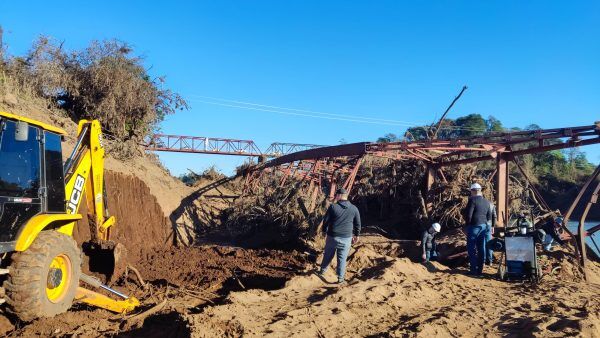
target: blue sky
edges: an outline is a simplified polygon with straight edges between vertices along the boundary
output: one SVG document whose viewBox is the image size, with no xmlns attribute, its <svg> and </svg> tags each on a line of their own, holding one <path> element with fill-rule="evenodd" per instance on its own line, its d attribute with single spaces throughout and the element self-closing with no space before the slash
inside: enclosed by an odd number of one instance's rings
<svg viewBox="0 0 600 338">
<path fill-rule="evenodd" d="M 505 125 L 523 127 L 531 123 L 546 127 L 586 125 L 600 119 L 600 2 L 502 1 L 267 1 L 174 1 L 162 3 L 146 1 L 52 1 L 0 1 L 0 23 L 5 31 L 4 39 L 11 54 L 23 54 L 40 33 L 65 41 L 65 48 L 81 48 L 93 39 L 117 38 L 131 43 L 145 59 L 152 75 L 166 75 L 167 85 L 188 99 L 192 109 L 169 117 L 161 127 L 166 133 L 255 140 L 263 149 L 274 141 L 325 144 L 337 144 L 341 138 L 349 142 L 372 140 L 388 132 L 402 134 L 405 125 L 378 124 L 322 119 L 251 110 L 204 103 L 209 97 L 342 115 L 418 123 L 429 123 L 439 116 L 464 84 L 470 87 L 449 115 L 453 117 L 474 113 L 500 118 Z M 184 173 L 187 168 L 199 171 L 214 163 L 226 173 L 245 159 L 237 157 L 183 154 L 161 154 L 161 158 L 174 174 Z M 600 148 L 593 146 L 584 148 L 593 162 L 600 162 Z"/>
</svg>

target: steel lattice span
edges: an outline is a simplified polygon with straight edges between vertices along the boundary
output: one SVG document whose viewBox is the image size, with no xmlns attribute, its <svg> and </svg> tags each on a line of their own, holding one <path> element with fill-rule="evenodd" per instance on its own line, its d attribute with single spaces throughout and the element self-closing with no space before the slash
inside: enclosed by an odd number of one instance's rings
<svg viewBox="0 0 600 338">
<path fill-rule="evenodd" d="M 150 151 L 173 152 L 193 153 L 202 154 L 228 155 L 252 157 L 277 157 L 299 151 L 321 147 L 321 145 L 288 143 L 282 143 L 276 142 L 271 144 L 263 153 L 253 140 L 245 140 L 196 136 L 171 135 L 163 134 L 155 134 L 145 143 L 145 148 Z"/>
<path fill-rule="evenodd" d="M 281 187 L 291 179 L 304 185 L 311 200 L 309 205 L 314 206 L 318 193 L 326 189 L 331 199 L 337 187 L 342 187 L 351 192 L 359 169 L 365 157 L 370 156 L 385 158 L 395 161 L 418 161 L 427 167 L 426 181 L 423 183 L 425 196 L 433 185 L 442 167 L 488 161 L 496 161 L 495 182 L 495 198 L 498 217 L 498 226 L 507 225 L 510 215 L 508 195 L 509 183 L 509 163 L 513 162 L 527 180 L 527 176 L 516 160 L 519 156 L 596 144 L 600 144 L 600 121 L 590 125 L 583 126 L 523 131 L 489 133 L 479 136 L 450 139 L 437 139 L 434 133 L 429 139 L 385 143 L 363 142 L 333 146 L 321 146 L 309 144 L 274 143 L 263 153 L 253 141 L 243 140 L 199 137 L 156 134 L 147 142 L 146 150 L 161 151 L 248 156 L 260 158 L 259 164 L 248 168 L 239 174 L 245 176 L 244 194 L 252 193 L 260 183 L 262 175 L 279 174 Z M 587 231 L 580 226 L 577 234 L 571 234 L 574 238 L 578 238 L 577 244 L 583 262 L 585 258 L 585 248 L 580 248 L 586 237 L 600 230 L 600 225 Z M 546 209 L 550 209 L 536 189 L 531 185 L 533 193 Z M 599 168 L 594 178 L 600 175 Z M 596 203 L 595 197 L 590 203 Z"/>
<path fill-rule="evenodd" d="M 595 124 L 584 126 L 526 131 L 491 133 L 480 136 L 443 140 L 433 138 L 426 140 L 379 143 L 364 142 L 309 149 L 281 156 L 256 166 L 246 172 L 246 190 L 251 191 L 265 172 L 280 171 L 282 175 L 281 184 L 285 184 L 288 177 L 294 177 L 308 184 L 308 195 L 314 200 L 318 191 L 323 188 L 323 181 L 329 189 L 329 195 L 331 199 L 337 186 L 341 186 L 351 192 L 359 168 L 366 155 L 386 158 L 396 161 L 414 160 L 422 162 L 427 168 L 426 182 L 424 182 L 424 196 L 428 193 L 442 167 L 488 161 L 496 161 L 495 184 L 495 197 L 499 226 L 507 225 L 510 215 L 508 195 L 509 183 L 509 163 L 513 162 L 527 180 L 529 179 L 516 160 L 517 156 L 591 145 L 600 143 L 600 121 Z M 577 244 L 583 265 L 585 260 L 585 238 L 600 230 L 600 225 L 586 232 L 581 225 L 576 235 L 565 229 L 571 236 L 578 239 Z M 551 210 L 534 186 L 530 185 L 533 193 L 546 209 Z M 596 203 L 595 196 L 590 203 Z M 600 175 L 596 172 L 593 179 Z"/>
</svg>

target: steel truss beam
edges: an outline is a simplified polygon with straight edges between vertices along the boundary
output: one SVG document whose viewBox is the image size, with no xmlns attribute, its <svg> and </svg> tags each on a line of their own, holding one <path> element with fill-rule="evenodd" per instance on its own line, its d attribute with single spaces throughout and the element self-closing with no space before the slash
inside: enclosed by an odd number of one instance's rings
<svg viewBox="0 0 600 338">
<path fill-rule="evenodd" d="M 199 137 L 174 135 L 154 134 L 146 146 L 146 150 L 157 151 L 194 153 L 231 155 L 244 156 L 262 156 L 261 151 L 253 141 L 249 140 L 245 140 Z"/>
<path fill-rule="evenodd" d="M 188 136 L 177 135 L 155 134 L 145 144 L 146 150 L 152 151 L 173 152 L 179 152 L 203 154 L 235 155 L 239 156 L 256 157 L 277 157 L 295 152 L 322 147 L 325 146 L 309 144 L 281 143 L 277 142 L 270 145 L 265 152 L 261 151 L 254 141 L 250 140 L 245 140 Z"/>
</svg>

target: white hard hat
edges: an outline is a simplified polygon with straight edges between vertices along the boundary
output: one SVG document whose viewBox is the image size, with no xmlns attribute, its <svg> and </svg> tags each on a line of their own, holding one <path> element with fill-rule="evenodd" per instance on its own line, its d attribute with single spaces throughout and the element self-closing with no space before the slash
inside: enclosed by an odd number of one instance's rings
<svg viewBox="0 0 600 338">
<path fill-rule="evenodd" d="M 478 183 L 474 183 L 470 186 L 470 190 L 481 190 L 482 188 L 480 184 Z"/>
<path fill-rule="evenodd" d="M 441 228 L 441 225 L 438 223 L 434 223 L 433 225 L 432 223 L 432 228 L 433 228 L 435 232 L 440 232 Z"/>
</svg>

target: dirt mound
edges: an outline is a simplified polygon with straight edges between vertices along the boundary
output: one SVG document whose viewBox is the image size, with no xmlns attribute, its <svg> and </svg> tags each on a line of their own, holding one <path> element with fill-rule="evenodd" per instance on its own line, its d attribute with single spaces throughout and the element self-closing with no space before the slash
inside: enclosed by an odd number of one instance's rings
<svg viewBox="0 0 600 338">
<path fill-rule="evenodd" d="M 221 212 L 230 206 L 238 195 L 234 186 L 230 183 L 230 179 L 225 177 L 220 179 L 212 180 L 202 178 L 192 187 L 193 191 L 180 200 L 178 207 L 172 211 L 169 217 L 170 222 L 177 230 L 175 243 L 186 245 L 197 243 L 200 238 L 209 236 L 224 237 L 227 242 L 229 242 L 229 234 L 221 225 Z"/>
<path fill-rule="evenodd" d="M 172 230 L 169 223 L 155 197 L 151 193 L 147 185 L 137 177 L 109 171 L 105 172 L 105 181 L 107 193 L 107 201 L 110 214 L 116 218 L 117 222 L 111 230 L 111 238 L 117 242 L 121 243 L 136 256 L 136 252 L 155 247 L 163 247 L 170 245 L 169 239 L 172 235 Z M 77 225 L 74 232 L 75 239 L 80 243 L 90 239 L 90 229 L 88 220 L 85 216 Z M 81 212 L 84 216 L 87 212 L 85 205 Z"/>
<path fill-rule="evenodd" d="M 565 283 L 555 279 L 544 280 L 538 285 L 504 282 L 493 279 L 494 269 L 486 269 L 484 279 L 472 278 L 465 275 L 466 269 L 451 269 L 437 263 L 425 265 L 387 255 L 391 251 L 379 252 L 377 247 L 366 244 L 357 248 L 349 263 L 350 268 L 358 270 L 350 274 L 348 285 L 340 288 L 322 281 L 314 275 L 300 276 L 291 279 L 283 289 L 271 291 L 255 290 L 232 293 L 225 304 L 204 309 L 203 313 L 186 315 L 193 337 L 250 336 L 316 336 L 320 337 L 341 336 L 427 337 L 436 336 L 497 336 L 526 334 L 537 337 L 580 335 L 593 338 L 600 328 L 598 313 L 600 285 L 580 283 Z M 334 273 L 330 270 L 326 276 L 329 281 L 335 281 Z"/>
<path fill-rule="evenodd" d="M 138 266 L 142 275 L 149 279 L 180 286 L 208 289 L 214 291 L 219 290 L 223 283 L 238 289 L 243 287 L 250 288 L 270 288 L 268 284 L 282 281 L 281 285 L 292 275 L 304 270 L 306 262 L 298 253 L 269 250 L 255 250 L 218 246 L 203 246 L 183 248 L 172 247 L 165 250 L 158 249 L 145 252 L 139 259 Z M 260 283 L 262 278 L 266 283 Z"/>
<path fill-rule="evenodd" d="M 137 313 L 147 310 L 163 300 L 167 301 L 162 310 L 144 320 L 139 327 L 127 328 L 125 320 L 129 316 L 123 316 L 77 303 L 69 312 L 53 318 L 40 319 L 21 327 L 13 327 L 9 322 L 5 323 L 1 321 L 4 317 L 0 316 L 0 329 L 4 328 L 4 334 L 19 336 L 70 336 L 78 336 L 163 337 L 167 331 L 171 337 L 188 337 L 191 333 L 191 327 L 184 315 L 188 313 L 198 313 L 208 305 L 221 303 L 229 292 L 259 288 L 268 290 L 283 287 L 288 279 L 305 270 L 305 260 L 297 253 L 261 250 L 248 250 L 230 247 L 204 246 L 203 247 L 154 249 L 148 250 L 139 258 L 138 265 L 140 272 L 151 286 L 149 292 L 143 291 L 132 282 L 121 282 L 117 289 L 140 298 L 143 304 Z"/>
</svg>

